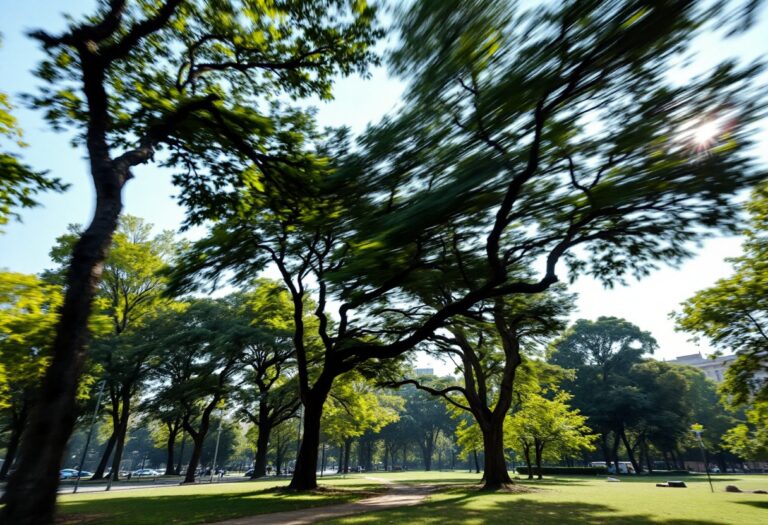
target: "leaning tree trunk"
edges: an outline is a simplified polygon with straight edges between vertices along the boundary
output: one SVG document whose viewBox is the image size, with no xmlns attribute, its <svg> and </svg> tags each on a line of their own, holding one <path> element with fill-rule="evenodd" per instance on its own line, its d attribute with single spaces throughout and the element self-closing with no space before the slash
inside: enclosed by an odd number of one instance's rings
<svg viewBox="0 0 768 525">
<path fill-rule="evenodd" d="M 496 490 L 512 483 L 507 467 L 506 460 L 504 453 L 503 430 L 503 419 L 500 419 L 497 425 L 490 423 L 481 427 L 483 434 L 484 456 L 484 490 Z"/>
<path fill-rule="evenodd" d="M 94 480 L 99 480 L 103 479 L 107 464 L 114 448 L 115 443 L 116 439 L 116 434 L 115 430 L 113 430 L 108 440 L 104 451 L 100 461 L 91 479 Z"/>
<path fill-rule="evenodd" d="M 304 417 L 303 432 L 295 469 L 289 487 L 295 490 L 312 490 L 317 488 L 317 468 L 321 421 L 323 406 L 330 390 L 331 380 L 321 382 L 319 378 L 304 406 Z"/>
<path fill-rule="evenodd" d="M 16 454 L 20 440 L 21 429 L 15 426 L 12 430 L 10 438 L 6 448 L 5 460 L 0 471 L 0 480 L 5 480 L 12 465 L 16 457 Z"/>
<path fill-rule="evenodd" d="M 92 174 L 96 188 L 97 202 L 92 222 L 76 243 L 72 252 L 65 287 L 65 296 L 51 349 L 53 356 L 43 378 L 37 401 L 24 432 L 16 471 L 6 488 L 6 505 L 2 512 L 0 522 L 17 525 L 45 525 L 53 523 L 62 457 L 73 429 L 77 413 L 76 398 L 86 357 L 86 345 L 89 337 L 88 322 L 92 309 L 92 304 L 101 276 L 103 266 L 122 207 L 121 191 L 128 172 L 120 173 L 110 158 L 105 139 L 107 127 L 89 126 L 87 140 Z M 101 70 L 101 78 L 85 78 L 86 90 L 102 90 L 103 74 Z"/>
<path fill-rule="evenodd" d="M 204 439 L 205 435 L 199 432 L 198 435 L 192 437 L 193 443 L 193 448 L 191 457 L 187 469 L 185 478 L 183 483 L 195 483 L 196 472 L 202 452 Z"/>
<path fill-rule="evenodd" d="M 629 459 L 636 473 L 642 473 L 642 465 L 640 465 L 635 457 L 633 448 L 631 446 L 624 430 L 622 429 L 620 433 L 622 441 L 626 450 Z"/>
<path fill-rule="evenodd" d="M 187 470 L 184 483 L 194 483 L 195 479 L 195 474 L 199 464 L 205 438 L 209 430 L 210 424 L 210 416 L 213 410 L 220 399 L 217 394 L 203 411 L 200 420 L 200 425 L 199 430 L 195 431 L 191 425 L 187 420 L 183 424 L 185 429 L 193 441 L 193 450 Z"/>
<path fill-rule="evenodd" d="M 116 441 L 115 452 L 112 463 L 112 469 L 110 476 L 113 481 L 118 481 L 127 434 L 130 411 L 130 392 L 125 390 L 121 395 L 122 404 L 121 408 L 119 426 L 116 432 Z"/>
</svg>

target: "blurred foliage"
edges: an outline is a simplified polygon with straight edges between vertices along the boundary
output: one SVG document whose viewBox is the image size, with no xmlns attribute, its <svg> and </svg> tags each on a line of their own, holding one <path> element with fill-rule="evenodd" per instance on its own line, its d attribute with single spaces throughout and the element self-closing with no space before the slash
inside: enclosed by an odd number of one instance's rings
<svg viewBox="0 0 768 525">
<path fill-rule="evenodd" d="M 0 150 L 0 226 L 6 224 L 10 218 L 19 219 L 18 213 L 13 208 L 31 208 L 38 204 L 35 198 L 36 194 L 43 191 L 64 191 L 69 187 L 57 178 L 48 178 L 45 173 L 36 171 L 22 162 L 16 154 Z M 27 146 L 22 140 L 22 132 L 10 111 L 12 107 L 6 94 L 0 92 L 0 140 L 9 140 L 14 142 L 17 147 Z"/>
</svg>

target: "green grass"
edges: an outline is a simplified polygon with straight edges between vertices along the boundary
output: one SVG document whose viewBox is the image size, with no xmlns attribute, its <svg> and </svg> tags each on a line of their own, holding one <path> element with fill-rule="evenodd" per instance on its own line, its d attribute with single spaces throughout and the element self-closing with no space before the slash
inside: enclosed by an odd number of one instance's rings
<svg viewBox="0 0 768 525">
<path fill-rule="evenodd" d="M 743 490 L 768 489 L 768 476 L 744 476 L 724 475 L 714 477 L 715 493 L 711 493 L 705 476 L 686 476 L 682 478 L 689 485 L 686 489 L 657 488 L 654 483 L 665 481 L 657 477 L 648 478 L 640 477 L 624 478 L 618 483 L 607 482 L 604 478 L 557 478 L 531 482 L 522 479 L 519 484 L 535 491 L 526 493 L 483 493 L 472 487 L 446 488 L 440 492 L 432 495 L 427 503 L 415 507 L 384 511 L 326 522 L 338 525 L 398 524 L 403 523 L 424 525 L 477 524 L 505 524 L 516 522 L 531 524 L 571 525 L 582 524 L 651 525 L 661 524 L 684 525 L 754 525 L 768 522 L 768 495 L 724 493 L 726 484 L 734 484 Z M 479 475 L 439 473 L 437 481 L 451 479 L 456 483 L 479 483 Z M 417 474 L 426 483 L 432 475 L 427 473 L 398 473 L 391 477 L 413 480 Z"/>
<path fill-rule="evenodd" d="M 86 523 L 90 525 L 189 525 L 214 522 L 237 517 L 355 501 L 382 487 L 380 483 L 366 477 L 386 479 L 396 483 L 439 485 L 439 490 L 422 505 L 375 512 L 328 522 L 338 524 L 415 524 L 430 525 L 511 523 L 571 525 L 579 524 L 654 525 L 659 524 L 684 525 L 752 525 L 768 522 L 768 495 L 724 493 L 725 484 L 734 484 L 745 490 L 768 489 L 768 476 L 746 476 L 724 475 L 714 477 L 715 493 L 711 495 L 705 476 L 685 476 L 689 489 L 656 488 L 655 484 L 664 478 L 623 477 L 620 483 L 606 482 L 605 477 L 555 478 L 531 482 L 520 480 L 519 485 L 533 489 L 526 493 L 486 493 L 478 491 L 480 475 L 463 472 L 413 472 L 377 473 L 324 477 L 320 485 L 341 490 L 306 494 L 292 494 L 268 489 L 287 485 L 287 480 L 262 480 L 251 482 L 138 489 L 106 493 L 87 493 L 60 496 L 60 512 L 65 517 L 64 524 Z"/>
<path fill-rule="evenodd" d="M 333 490 L 314 493 L 300 494 L 269 490 L 287 485 L 288 480 L 261 480 L 236 483 L 208 484 L 127 490 L 120 491 L 63 495 L 59 497 L 60 524 L 117 525 L 189 525 L 214 522 L 250 515 L 286 511 L 353 501 L 369 495 L 373 491 L 382 489 L 381 484 L 367 480 L 363 476 L 328 477 L 321 482 L 322 486 Z"/>
</svg>

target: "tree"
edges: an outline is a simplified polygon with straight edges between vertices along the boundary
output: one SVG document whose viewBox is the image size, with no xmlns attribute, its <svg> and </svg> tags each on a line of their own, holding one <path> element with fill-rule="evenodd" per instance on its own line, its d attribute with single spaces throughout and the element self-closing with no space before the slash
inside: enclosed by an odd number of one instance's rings
<svg viewBox="0 0 768 525">
<path fill-rule="evenodd" d="M 339 459 L 339 471 L 345 473 L 349 472 L 349 462 L 351 451 L 352 439 L 362 437 L 367 431 L 377 432 L 382 428 L 399 419 L 399 411 L 402 407 L 402 400 L 398 397 L 375 391 L 372 384 L 366 381 L 359 374 L 351 373 L 340 380 L 331 391 L 323 412 L 322 426 L 325 434 L 332 440 L 337 440 L 344 447 Z"/>
<path fill-rule="evenodd" d="M 210 428 L 211 417 L 214 410 L 221 407 L 233 388 L 233 379 L 244 350 L 243 325 L 238 318 L 232 305 L 224 300 L 197 300 L 190 303 L 184 311 L 162 317 L 142 330 L 146 346 L 154 352 L 151 361 L 153 386 L 157 400 L 173 407 L 173 414 L 181 414 L 181 425 L 192 441 L 193 447 L 184 482 L 194 482 L 204 442 Z"/>
<path fill-rule="evenodd" d="M 298 388 L 295 378 L 295 359 L 292 339 L 293 311 L 287 292 L 276 282 L 263 279 L 256 281 L 253 289 L 241 296 L 240 316 L 253 327 L 252 334 L 244 352 L 242 362 L 251 368 L 246 374 L 242 387 L 236 394 L 241 405 L 240 411 L 256 426 L 257 434 L 256 448 L 252 478 L 266 476 L 267 458 L 271 429 L 294 416 L 299 407 Z"/>
<path fill-rule="evenodd" d="M 184 412 L 183 407 L 179 406 L 172 397 L 161 393 L 149 399 L 139 407 L 139 411 L 153 421 L 158 422 L 159 426 L 154 428 L 153 437 L 157 443 L 162 443 L 166 449 L 166 467 L 164 475 L 178 475 L 175 466 L 175 449 L 177 438 L 183 431 L 183 422 Z M 114 430 L 109 440 L 114 439 Z M 102 460 L 99 467 L 106 461 Z M 108 457 L 106 451 L 103 456 Z"/>
<path fill-rule="evenodd" d="M 96 296 L 100 301 L 98 309 L 111 318 L 112 326 L 111 332 L 93 340 L 89 347 L 89 354 L 104 370 L 103 378 L 106 382 L 112 426 L 112 433 L 103 452 L 102 458 L 94 473 L 93 479 L 102 479 L 109 458 L 113 455 L 111 478 L 118 480 L 133 398 L 146 371 L 147 348 L 128 336 L 159 308 L 166 308 L 168 301 L 160 296 L 164 290 L 164 279 L 160 274 L 175 251 L 173 233 L 168 231 L 152 236 L 152 225 L 135 216 L 126 215 L 121 218 L 104 265 Z M 73 247 L 81 235 L 81 227 L 71 224 L 68 233 L 58 238 L 56 246 L 51 250 L 51 258 L 59 267 L 46 273 L 49 278 L 63 281 L 65 270 L 69 265 Z"/>
<path fill-rule="evenodd" d="M 682 304 L 682 311 L 675 315 L 678 329 L 691 333 L 697 338 L 706 338 L 721 351 L 731 351 L 736 353 L 736 357 L 726 370 L 723 392 L 735 407 L 768 400 L 768 367 L 765 362 L 768 357 L 768 246 L 768 184 L 764 183 L 755 188 L 747 207 L 750 217 L 749 227 L 744 232 L 746 239 L 743 245 L 743 254 L 731 260 L 734 267 L 733 276 L 718 280 L 712 287 L 700 291 Z"/>
<path fill-rule="evenodd" d="M 659 262 L 677 262 L 690 255 L 688 242 L 715 228 L 734 229 L 735 219 L 729 212 L 730 196 L 761 176 L 750 160 L 751 130 L 765 99 L 750 83 L 758 69 L 728 63 L 683 85 L 672 85 L 666 73 L 712 11 L 692 2 L 670 0 L 650 7 L 633 2 L 561 2 L 520 16 L 504 1 L 455 1 L 411 3 L 398 21 L 403 34 L 392 65 L 411 82 L 403 110 L 368 131 L 354 150 L 343 132 L 324 138 L 306 117 L 294 117 L 294 146 L 289 151 L 303 190 L 290 195 L 262 185 L 265 170 L 243 170 L 248 179 L 236 187 L 207 187 L 198 201 L 190 201 L 192 221 L 216 220 L 208 239 L 199 242 L 183 268 L 182 285 L 191 286 L 198 277 L 217 279 L 229 269 L 237 280 L 250 279 L 271 262 L 279 270 L 301 319 L 305 296 L 313 293 L 324 356 L 317 373 L 310 372 L 302 342 L 307 332 L 297 324 L 295 338 L 300 393 L 305 415 L 304 439 L 291 486 L 296 489 L 315 488 L 321 410 L 335 379 L 358 366 L 403 355 L 426 340 L 447 322 L 485 299 L 543 292 L 556 282 L 558 262 L 566 262 L 571 277 L 588 272 L 610 285 L 629 273 L 644 276 Z M 425 276 L 459 269 L 468 257 L 473 263 L 439 306 L 421 304 L 412 291 Z M 705 156 L 696 154 L 691 129 L 702 117 L 744 123 L 718 135 Z M 328 297 L 338 298 L 337 323 L 329 323 Z M 407 320 L 392 330 L 391 316 Z"/>
<path fill-rule="evenodd" d="M 426 395 L 418 390 L 442 390 L 449 389 L 456 383 L 452 377 L 442 378 L 428 376 L 418 381 L 403 381 L 387 384 L 397 386 L 404 386 L 399 392 L 406 402 L 399 425 L 405 436 L 404 442 L 400 445 L 405 446 L 409 441 L 416 443 L 421 454 L 424 469 L 428 471 L 432 470 L 432 461 L 437 442 L 441 434 L 453 434 L 454 426 L 444 399 Z"/>
<path fill-rule="evenodd" d="M 556 391 L 551 399 L 537 394 L 527 396 L 523 402 L 521 408 L 514 413 L 509 424 L 510 446 L 522 451 L 528 466 L 528 478 L 533 479 L 533 464 L 531 460 L 531 451 L 536 465 L 538 479 L 542 479 L 542 461 L 547 458 L 558 460 L 564 455 L 593 449 L 593 443 L 597 438 L 585 423 L 587 418 L 576 409 L 572 409 L 567 402 L 573 397 L 564 391 Z"/>
<path fill-rule="evenodd" d="M 62 295 L 60 287 L 44 282 L 35 276 L 17 273 L 0 272 L 0 411 L 3 415 L 4 431 L 10 433 L 6 446 L 5 460 L 0 471 L 0 479 L 5 479 L 15 460 L 23 428 L 36 396 L 39 380 L 51 358 L 49 342 L 57 320 L 57 308 L 61 305 Z"/>
<path fill-rule="evenodd" d="M 746 411 L 746 420 L 727 431 L 723 438 L 725 447 L 740 457 L 748 460 L 759 461 L 768 459 L 768 426 L 765 422 L 768 418 L 768 403 L 762 402 L 757 402 Z"/>
<path fill-rule="evenodd" d="M 463 385 L 451 385 L 440 388 L 411 378 L 395 384 L 411 384 L 433 395 L 441 396 L 454 407 L 471 412 L 482 435 L 482 449 L 484 453 L 484 486 L 486 490 L 497 489 L 512 482 L 508 472 L 504 448 L 504 427 L 508 412 L 514 401 L 514 384 L 518 367 L 523 363 L 522 347 L 527 346 L 530 354 L 535 353 L 536 346 L 565 327 L 564 317 L 572 307 L 572 297 L 554 291 L 530 297 L 520 296 L 508 300 L 498 299 L 491 305 L 480 304 L 478 310 L 465 317 L 455 317 L 446 327 L 447 335 L 433 335 L 433 353 L 450 355 L 463 377 Z M 470 435 L 465 424 L 462 434 L 462 441 L 466 442 Z"/>
<path fill-rule="evenodd" d="M 244 0 L 199 1 L 167 0 L 159 4 L 118 0 L 102 0 L 93 16 L 80 23 L 72 22 L 60 36 L 38 31 L 31 34 L 41 43 L 48 56 L 37 71 L 48 85 L 34 101 L 54 128 L 69 126 L 77 130 L 79 142 L 86 147 L 97 198 L 93 219 L 75 245 L 67 275 L 66 291 L 53 348 L 53 359 L 44 379 L 39 408 L 31 417 L 17 475 L 8 486 L 4 519 L 20 524 L 52 522 L 61 456 L 72 429 L 75 393 L 84 362 L 88 318 L 104 261 L 122 208 L 122 188 L 132 176 L 131 168 L 151 161 L 159 147 L 167 145 L 175 152 L 168 161 L 189 170 L 189 177 L 202 170 L 206 151 L 210 162 L 221 165 L 224 152 L 242 151 L 241 160 L 253 150 L 242 147 L 255 138 L 278 132 L 258 111 L 258 101 L 282 94 L 299 97 L 314 94 L 329 98 L 333 76 L 363 70 L 373 57 L 369 47 L 379 34 L 372 26 L 375 11 L 358 0 L 267 2 Z M 260 154 L 249 159 L 259 166 L 276 160 L 262 149 Z"/>
<path fill-rule="evenodd" d="M 574 395 L 575 406 L 588 417 L 590 427 L 601 433 L 601 444 L 606 464 L 616 463 L 618 473 L 618 451 L 619 445 L 622 441 L 635 468 L 640 468 L 627 437 L 627 427 L 641 415 L 646 403 L 643 394 L 632 381 L 630 373 L 632 366 L 641 362 L 644 355 L 651 353 L 656 349 L 657 343 L 651 335 L 625 320 L 612 317 L 600 317 L 596 321 L 578 320 L 555 344 L 548 362 L 577 372 L 575 379 L 565 381 L 562 387 Z M 610 444 L 611 434 L 614 440 Z"/>
</svg>

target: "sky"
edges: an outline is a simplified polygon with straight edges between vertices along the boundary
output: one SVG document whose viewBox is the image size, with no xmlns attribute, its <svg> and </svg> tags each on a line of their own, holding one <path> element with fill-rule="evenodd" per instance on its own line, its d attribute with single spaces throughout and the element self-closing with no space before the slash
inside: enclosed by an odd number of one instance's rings
<svg viewBox="0 0 768 525">
<path fill-rule="evenodd" d="M 42 56 L 35 42 L 24 35 L 30 30 L 41 28 L 54 33 L 65 26 L 62 11 L 76 17 L 93 9 L 96 0 L 0 0 L 2 45 L 0 49 L 0 91 L 9 94 L 16 105 L 14 113 L 25 133 L 24 139 L 29 145 L 22 153 L 24 160 L 37 169 L 42 169 L 72 185 L 64 194 L 45 194 L 39 200 L 43 206 L 22 212 L 22 222 L 9 223 L 0 236 L 0 268 L 19 272 L 36 273 L 50 266 L 48 252 L 56 237 L 64 232 L 68 223 L 87 223 L 92 213 L 94 198 L 83 149 L 71 146 L 71 134 L 50 132 L 40 113 L 23 107 L 19 94 L 34 92 L 39 82 L 31 72 Z M 739 237 L 720 238 L 705 241 L 694 257 L 678 268 L 665 267 L 639 282 L 631 279 L 627 285 L 608 290 L 590 278 L 580 278 L 570 289 L 579 295 L 573 319 L 595 319 L 603 314 L 622 317 L 652 333 L 659 343 L 656 358 L 668 360 L 680 355 L 711 351 L 707 345 L 690 343 L 688 334 L 677 333 L 669 316 L 689 296 L 730 273 L 730 265 L 723 259 L 740 254 Z M 400 80 L 389 77 L 384 68 L 377 68 L 368 79 L 354 77 L 339 80 L 334 90 L 335 100 L 329 103 L 317 102 L 319 124 L 331 126 L 346 125 L 359 132 L 395 108 L 406 87 Z M 177 229 L 185 213 L 175 202 L 169 172 L 153 166 L 141 166 L 134 171 L 136 177 L 126 186 L 124 212 L 145 218 L 159 229 Z M 722 59 L 734 56 L 746 62 L 768 54 L 768 17 L 764 8 L 756 27 L 742 37 L 725 40 L 712 33 L 695 40 L 696 58 L 687 68 L 675 71 L 675 78 L 681 80 L 707 70 Z M 438 373 L 452 373 L 452 366 L 433 362 L 421 355 L 417 365 L 434 367 Z M 768 164 L 768 128 L 759 137 L 762 159 Z M 198 237 L 201 231 L 189 234 Z"/>
</svg>

